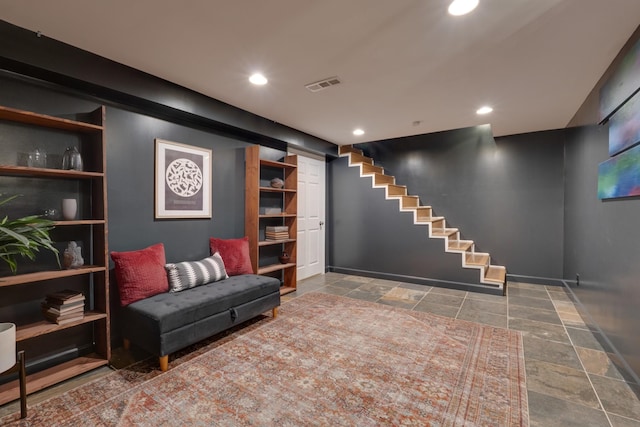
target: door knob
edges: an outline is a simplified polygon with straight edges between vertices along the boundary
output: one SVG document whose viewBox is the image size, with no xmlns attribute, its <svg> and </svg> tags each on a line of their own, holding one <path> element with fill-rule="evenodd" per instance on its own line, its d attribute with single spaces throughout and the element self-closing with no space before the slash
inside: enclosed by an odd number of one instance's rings
<svg viewBox="0 0 640 427">
<path fill-rule="evenodd" d="M 324 224 L 324 221 L 320 221 L 319 224 L 321 230 Z"/>
</svg>

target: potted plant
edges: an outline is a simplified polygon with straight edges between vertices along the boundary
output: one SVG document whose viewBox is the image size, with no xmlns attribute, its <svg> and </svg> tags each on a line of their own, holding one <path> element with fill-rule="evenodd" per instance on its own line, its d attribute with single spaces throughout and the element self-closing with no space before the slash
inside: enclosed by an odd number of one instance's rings
<svg viewBox="0 0 640 427">
<path fill-rule="evenodd" d="M 53 221 L 43 218 L 38 215 L 33 215 L 11 220 L 6 215 L 0 222 L 0 258 L 8 264 L 12 273 L 17 273 L 17 261 L 18 256 L 34 260 L 37 252 L 42 248 L 46 249 L 54 253 L 59 265 L 58 251 L 53 245 L 49 233 L 55 226 Z M 0 200 L 0 206 L 5 204 L 19 196 L 15 195 Z"/>
</svg>

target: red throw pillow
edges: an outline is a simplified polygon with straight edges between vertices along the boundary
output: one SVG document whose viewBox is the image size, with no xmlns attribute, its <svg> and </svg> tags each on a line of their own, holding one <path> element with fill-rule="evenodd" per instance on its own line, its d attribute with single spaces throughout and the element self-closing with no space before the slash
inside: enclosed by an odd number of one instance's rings
<svg viewBox="0 0 640 427">
<path fill-rule="evenodd" d="M 218 252 L 222 257 L 227 274 L 231 276 L 246 274 L 254 274 L 250 257 L 248 237 L 236 239 L 221 239 L 212 237 L 210 240 L 210 248 L 211 254 Z"/>
<path fill-rule="evenodd" d="M 164 247 L 162 243 L 160 243 L 141 250 L 124 252 L 111 252 L 111 257 L 115 264 L 115 270 L 121 305 L 126 306 L 136 301 L 161 293 L 168 292 L 168 281 L 165 267 L 166 261 Z"/>
</svg>

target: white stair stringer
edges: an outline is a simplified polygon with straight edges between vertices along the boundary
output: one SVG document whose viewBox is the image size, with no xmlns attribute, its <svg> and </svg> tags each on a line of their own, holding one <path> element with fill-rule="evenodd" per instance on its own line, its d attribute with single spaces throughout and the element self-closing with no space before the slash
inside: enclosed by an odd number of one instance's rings
<svg viewBox="0 0 640 427">
<path fill-rule="evenodd" d="M 385 175 L 382 167 L 375 165 L 373 160 L 364 156 L 362 152 L 348 151 L 343 151 L 341 146 L 339 157 L 348 157 L 350 167 L 359 167 L 361 177 L 370 177 L 372 188 L 385 188 L 385 199 L 390 200 L 398 200 L 399 212 L 413 212 L 414 225 L 426 225 L 428 238 L 443 240 L 445 252 L 461 254 L 461 264 L 463 268 L 479 270 L 480 283 L 494 287 L 505 291 L 506 280 L 497 279 L 499 277 L 506 277 L 506 268 L 502 266 L 491 265 L 491 258 L 489 254 L 475 251 L 475 242 L 466 240 L 462 240 L 458 228 L 446 228 L 446 219 L 442 217 L 432 217 L 430 206 L 421 206 L 418 197 L 407 195 L 406 187 L 397 185 L 393 176 Z M 429 209 L 429 217 L 419 216 L 419 211 L 423 209 Z M 391 193 L 390 187 L 395 192 L 403 191 L 396 187 L 404 187 L 405 195 Z M 350 147 L 349 150 L 356 150 Z"/>
</svg>

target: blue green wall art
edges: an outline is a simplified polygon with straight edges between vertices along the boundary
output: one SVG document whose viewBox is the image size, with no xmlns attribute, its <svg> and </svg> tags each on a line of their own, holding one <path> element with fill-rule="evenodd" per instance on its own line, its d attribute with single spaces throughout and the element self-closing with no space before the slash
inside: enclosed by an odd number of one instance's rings
<svg viewBox="0 0 640 427">
<path fill-rule="evenodd" d="M 598 182 L 598 199 L 607 199 L 640 196 L 640 145 L 638 145 L 622 153 L 603 162 L 599 165 Z"/>
<path fill-rule="evenodd" d="M 622 61 L 600 90 L 600 119 L 603 121 L 608 118 L 632 95 L 640 89 L 640 41 L 638 41 L 629 51 L 624 57 Z"/>
<path fill-rule="evenodd" d="M 636 94 L 633 98 L 626 102 L 609 120 L 609 155 L 612 156 L 623 151 L 628 148 L 640 142 L 640 94 Z"/>
</svg>

